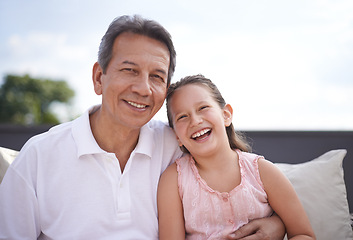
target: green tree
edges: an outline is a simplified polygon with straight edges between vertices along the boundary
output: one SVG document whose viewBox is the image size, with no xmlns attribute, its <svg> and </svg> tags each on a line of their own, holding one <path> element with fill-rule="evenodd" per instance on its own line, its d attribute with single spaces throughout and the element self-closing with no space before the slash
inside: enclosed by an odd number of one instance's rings
<svg viewBox="0 0 353 240">
<path fill-rule="evenodd" d="M 56 81 L 48 79 L 31 78 L 29 75 L 20 76 L 14 75 L 6 75 L 4 78 L 4 82 L 0 88 L 0 123 L 8 123 L 25 125 L 30 124 L 59 124 L 58 116 L 55 113 L 51 111 L 50 107 L 52 103 L 57 102 L 65 104 L 68 104 L 70 100 L 75 94 L 65 81 Z"/>
</svg>

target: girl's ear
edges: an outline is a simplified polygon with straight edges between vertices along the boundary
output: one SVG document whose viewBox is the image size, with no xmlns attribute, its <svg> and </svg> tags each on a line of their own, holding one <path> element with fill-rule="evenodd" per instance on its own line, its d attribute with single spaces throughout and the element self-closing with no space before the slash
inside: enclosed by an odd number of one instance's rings
<svg viewBox="0 0 353 240">
<path fill-rule="evenodd" d="M 179 147 L 182 147 L 183 145 L 180 140 L 178 136 L 176 136 L 176 138 L 178 142 Z"/>
<path fill-rule="evenodd" d="M 102 79 L 103 71 L 99 63 L 97 62 L 96 62 L 93 67 L 92 73 L 92 77 L 94 88 L 94 90 L 97 95 L 101 95 L 102 93 Z"/>
<path fill-rule="evenodd" d="M 233 110 L 230 104 L 226 104 L 223 109 L 223 113 L 224 121 L 226 127 L 230 126 L 231 122 L 232 124 Z"/>
</svg>

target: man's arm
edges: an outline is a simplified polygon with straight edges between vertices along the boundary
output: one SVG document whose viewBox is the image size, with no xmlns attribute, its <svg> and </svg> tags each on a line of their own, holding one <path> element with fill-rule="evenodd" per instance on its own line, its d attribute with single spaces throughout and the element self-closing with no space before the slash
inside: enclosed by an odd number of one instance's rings
<svg viewBox="0 0 353 240">
<path fill-rule="evenodd" d="M 40 233 L 38 210 L 36 202 L 36 198 L 34 192 L 25 181 L 23 177 L 21 176 L 14 170 L 10 166 L 0 186 L 0 239 L 37 239 Z"/>
<path fill-rule="evenodd" d="M 283 240 L 285 233 L 285 227 L 278 215 L 275 214 L 270 217 L 258 219 L 252 221 L 242 227 L 233 233 L 229 235 L 228 239 L 232 239 L 234 240 L 238 239 L 247 240 Z"/>
</svg>

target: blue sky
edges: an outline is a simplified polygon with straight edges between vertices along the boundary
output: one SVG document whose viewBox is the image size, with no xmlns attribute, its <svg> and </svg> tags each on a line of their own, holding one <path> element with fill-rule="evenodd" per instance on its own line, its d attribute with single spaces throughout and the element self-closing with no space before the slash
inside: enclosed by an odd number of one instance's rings
<svg viewBox="0 0 353 240">
<path fill-rule="evenodd" d="M 349 0 L 288 1 L 276 0 L 262 1 L 258 0 L 178 1 L 153 0 L 149 1 L 139 0 L 125 1 L 115 0 L 0 0 L 0 74 L 1 78 L 6 74 L 30 74 L 34 77 L 44 77 L 67 80 L 70 86 L 76 90 L 76 96 L 69 111 L 74 114 L 80 114 L 93 104 L 98 104 L 101 98 L 94 94 L 91 76 L 91 69 L 97 58 L 98 45 L 110 22 L 117 16 L 127 14 L 137 14 L 156 20 L 166 27 L 171 34 L 177 51 L 177 64 L 173 82 L 187 75 L 201 73 L 210 78 L 217 84 L 227 101 L 233 106 L 234 112 L 233 122 L 236 128 L 242 130 L 353 130 L 353 1 Z M 166 120 L 164 107 L 155 118 Z M 63 111 L 58 106 L 57 111 Z"/>
</svg>

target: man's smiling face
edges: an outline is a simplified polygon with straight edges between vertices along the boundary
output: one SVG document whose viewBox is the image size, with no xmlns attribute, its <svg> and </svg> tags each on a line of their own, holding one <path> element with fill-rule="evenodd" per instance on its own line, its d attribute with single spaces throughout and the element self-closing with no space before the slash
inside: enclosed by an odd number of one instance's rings
<svg viewBox="0 0 353 240">
<path fill-rule="evenodd" d="M 168 72 L 170 59 L 169 50 L 163 43 L 151 38 L 145 36 L 132 33 L 123 33 L 116 38 L 113 48 L 113 56 L 107 68 L 106 74 L 101 69 L 97 70 L 94 82 L 95 91 L 98 95 L 102 95 L 102 111 L 106 114 L 110 115 L 108 119 L 113 119 L 114 123 L 125 127 L 134 128 L 140 128 L 145 124 L 156 114 L 163 104 L 166 95 Z"/>
</svg>

